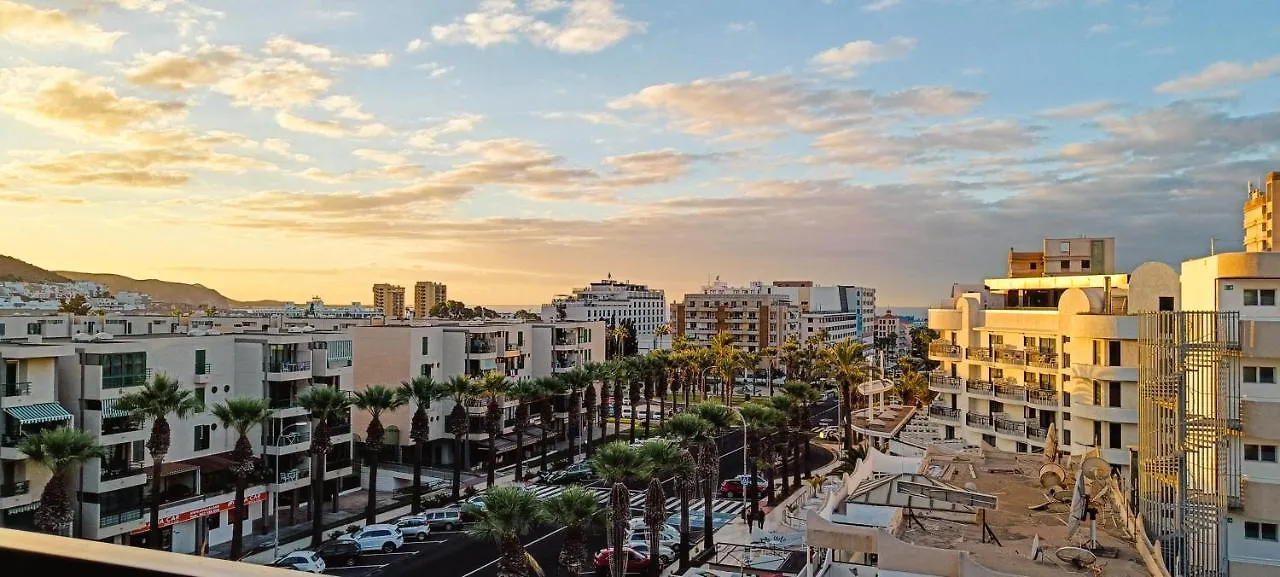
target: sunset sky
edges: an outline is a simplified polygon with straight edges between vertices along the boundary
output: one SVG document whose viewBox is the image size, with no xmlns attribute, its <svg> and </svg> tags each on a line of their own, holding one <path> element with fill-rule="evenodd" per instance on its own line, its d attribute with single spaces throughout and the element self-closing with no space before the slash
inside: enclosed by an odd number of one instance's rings
<svg viewBox="0 0 1280 577">
<path fill-rule="evenodd" d="M 453 298 L 485 304 L 536 304 L 607 274 L 683 293 L 718 275 L 728 281 L 799 279 L 877 287 L 882 305 L 927 305 L 946 295 L 951 284 L 1001 274 L 1009 247 L 1035 249 L 1043 236 L 1115 235 L 1120 266 L 1203 255 L 1216 236 L 1221 250 L 1239 246 L 1244 185 L 1280 165 L 1280 1 L 1168 1 L 1074 0 L 269 0 L 0 0 L 0 252 L 43 267 L 202 283 L 237 299 L 369 301 L 372 282 L 445 281 Z"/>
</svg>

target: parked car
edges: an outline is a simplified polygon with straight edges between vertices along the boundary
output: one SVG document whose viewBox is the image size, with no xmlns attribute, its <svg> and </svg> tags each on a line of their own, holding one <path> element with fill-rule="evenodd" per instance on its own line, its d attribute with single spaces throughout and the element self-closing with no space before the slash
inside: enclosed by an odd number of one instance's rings
<svg viewBox="0 0 1280 577">
<path fill-rule="evenodd" d="M 668 526 L 663 526 L 659 531 L 659 544 L 677 551 L 679 550 L 680 542 L 680 537 L 679 532 Z M 649 532 L 646 527 L 632 529 L 627 539 L 629 541 L 649 543 Z"/>
<path fill-rule="evenodd" d="M 394 552 L 404 545 L 404 538 L 397 526 L 388 524 L 373 524 L 364 527 L 352 534 L 338 538 L 357 542 L 362 552 L 379 551 L 386 553 Z"/>
<path fill-rule="evenodd" d="M 719 493 L 721 497 L 730 498 L 736 498 L 741 497 L 744 493 L 744 484 L 745 478 L 740 476 L 730 479 L 723 480 L 719 488 Z M 745 493 L 749 496 L 753 494 L 758 490 L 763 490 L 767 485 L 748 485 L 745 485 Z"/>
<path fill-rule="evenodd" d="M 436 530 L 453 531 L 463 526 L 462 513 L 459 509 L 435 509 L 423 512 L 420 516 L 427 520 L 432 530 Z"/>
<path fill-rule="evenodd" d="M 643 571 L 650 566 L 650 558 L 629 547 L 624 547 L 623 552 L 628 556 L 623 570 L 628 573 Z M 594 561 L 597 569 L 608 569 L 610 560 L 613 553 L 613 548 L 607 547 L 595 553 Z"/>
<path fill-rule="evenodd" d="M 676 557 L 675 550 L 671 547 L 664 544 L 660 544 L 658 557 L 660 562 L 663 566 L 671 564 Z M 633 541 L 626 543 L 627 547 L 647 557 L 653 557 L 650 554 L 648 541 Z"/>
<path fill-rule="evenodd" d="M 351 566 L 359 562 L 361 555 L 361 550 L 359 545 L 353 541 L 337 539 L 322 543 L 315 551 L 323 560 L 327 566 Z"/>
<path fill-rule="evenodd" d="M 322 573 L 327 569 L 324 560 L 316 553 L 311 551 L 299 550 L 288 554 L 273 563 L 272 566 L 284 568 L 289 568 L 306 572 L 315 573 Z"/>
<path fill-rule="evenodd" d="M 400 519 L 396 522 L 396 526 L 406 538 L 415 538 L 420 541 L 425 541 L 431 532 L 431 526 L 429 520 L 420 515 L 404 517 Z"/>
<path fill-rule="evenodd" d="M 545 478 L 545 482 L 553 484 L 564 484 L 577 483 L 594 480 L 596 476 L 589 463 L 583 462 L 571 465 L 561 470 L 548 473 Z"/>
</svg>

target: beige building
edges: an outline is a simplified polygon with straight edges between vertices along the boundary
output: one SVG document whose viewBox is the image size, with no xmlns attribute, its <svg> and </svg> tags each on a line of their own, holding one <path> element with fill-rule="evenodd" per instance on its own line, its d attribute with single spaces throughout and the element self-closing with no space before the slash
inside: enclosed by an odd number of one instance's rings
<svg viewBox="0 0 1280 577">
<path fill-rule="evenodd" d="M 386 318 L 403 318 L 405 311 L 405 289 L 401 286 L 384 283 L 379 283 L 372 286 L 374 307 L 380 309 Z"/>
<path fill-rule="evenodd" d="M 1008 452 L 1042 451 L 1049 425 L 1057 428 L 1062 449 L 1077 455 L 1095 446 L 1110 464 L 1127 469 L 1131 460 L 1129 448 L 1137 443 L 1137 312 L 1178 309 L 1179 275 L 1168 265 L 1153 262 L 1141 265 L 1131 273 L 1121 274 L 985 279 L 984 284 L 991 294 L 965 293 L 930 311 L 928 326 L 941 334 L 930 346 L 929 357 L 943 365 L 928 377 L 930 389 L 938 394 L 929 410 L 930 420 L 941 426 L 944 438 L 961 438 L 973 443 L 984 443 Z"/>
<path fill-rule="evenodd" d="M 696 345 L 707 346 L 715 335 L 723 332 L 732 335 L 736 346 L 747 352 L 756 352 L 765 347 L 779 347 L 789 335 L 799 336 L 800 307 L 786 294 L 767 294 L 747 288 L 733 288 L 719 281 L 703 288 L 703 292 L 686 294 L 682 303 L 672 303 L 671 322 L 673 334 L 686 337 Z"/>
<path fill-rule="evenodd" d="M 1246 252 L 1269 252 L 1275 250 L 1274 236 L 1276 228 L 1280 221 L 1274 209 L 1276 195 L 1280 193 L 1280 172 L 1273 171 L 1268 174 L 1263 187 L 1259 188 L 1250 182 L 1247 189 L 1248 197 L 1243 209 L 1244 247 Z"/>
<path fill-rule="evenodd" d="M 1022 252 L 1009 249 L 1007 278 L 1024 278 L 1046 276 L 1062 276 L 1112 274 L 1116 272 L 1114 248 L 1114 238 L 1100 238 L 1081 237 L 1077 238 L 1044 238 L 1042 252 Z"/>
<path fill-rule="evenodd" d="M 442 283 L 438 283 L 430 281 L 419 281 L 415 284 L 414 291 L 414 318 L 421 319 L 427 318 L 432 307 L 439 304 L 444 304 L 447 300 L 447 286 Z"/>
</svg>

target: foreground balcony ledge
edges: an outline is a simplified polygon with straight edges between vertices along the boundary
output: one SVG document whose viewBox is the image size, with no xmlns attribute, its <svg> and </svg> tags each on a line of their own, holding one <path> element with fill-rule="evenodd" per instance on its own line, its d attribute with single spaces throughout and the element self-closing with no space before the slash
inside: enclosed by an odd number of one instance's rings
<svg viewBox="0 0 1280 577">
<path fill-rule="evenodd" d="M 83 539 L 78 539 L 0 528 L 0 563 L 6 566 L 38 568 L 39 571 L 62 575 L 93 575 L 97 577 L 149 577 L 172 576 L 213 577 L 236 576 L 259 577 L 284 577 L 298 574 L 293 571 L 258 565 L 109 544 Z"/>
</svg>

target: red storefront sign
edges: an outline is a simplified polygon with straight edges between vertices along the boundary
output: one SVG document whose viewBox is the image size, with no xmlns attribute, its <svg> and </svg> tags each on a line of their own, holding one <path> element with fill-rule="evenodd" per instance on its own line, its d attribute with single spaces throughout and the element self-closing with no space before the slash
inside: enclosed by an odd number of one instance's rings
<svg viewBox="0 0 1280 577">
<path fill-rule="evenodd" d="M 231 510 L 235 507 L 235 499 L 228 501 L 195 509 L 174 515 L 161 517 L 159 525 L 162 528 L 187 522 L 196 519 Z M 266 501 L 267 494 L 265 491 L 254 495 L 246 496 L 245 501 L 246 506 Z M 150 527 L 149 521 L 139 529 L 130 534 L 141 534 L 149 531 Z"/>
</svg>

